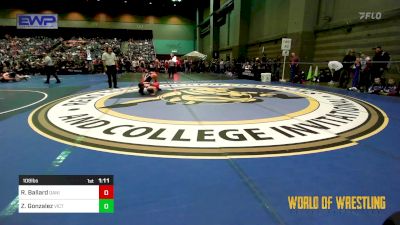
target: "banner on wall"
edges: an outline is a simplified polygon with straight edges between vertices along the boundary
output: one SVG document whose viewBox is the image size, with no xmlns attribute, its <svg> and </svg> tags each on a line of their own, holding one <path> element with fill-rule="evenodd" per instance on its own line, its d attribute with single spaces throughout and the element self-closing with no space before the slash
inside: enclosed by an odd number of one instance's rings
<svg viewBox="0 0 400 225">
<path fill-rule="evenodd" d="M 176 55 L 183 55 L 188 53 L 194 50 L 194 40 L 166 40 L 154 39 L 153 41 L 155 49 L 157 54 L 168 54 L 173 53 Z"/>
<path fill-rule="evenodd" d="M 17 21 L 17 29 L 58 29 L 58 14 L 19 14 L 18 13 L 16 23 Z"/>
</svg>

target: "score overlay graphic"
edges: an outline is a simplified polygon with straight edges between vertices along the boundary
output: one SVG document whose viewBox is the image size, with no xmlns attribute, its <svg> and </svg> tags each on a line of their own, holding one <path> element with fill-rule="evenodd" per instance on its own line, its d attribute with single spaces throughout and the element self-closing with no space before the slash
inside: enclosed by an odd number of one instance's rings
<svg viewBox="0 0 400 225">
<path fill-rule="evenodd" d="M 114 213 L 114 180 L 113 175 L 19 175 L 19 213 Z"/>
</svg>

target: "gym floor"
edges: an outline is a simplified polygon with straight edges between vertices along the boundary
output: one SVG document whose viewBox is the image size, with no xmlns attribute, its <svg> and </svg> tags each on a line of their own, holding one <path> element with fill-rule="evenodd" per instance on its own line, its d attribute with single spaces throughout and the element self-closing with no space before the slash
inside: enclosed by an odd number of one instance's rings
<svg viewBox="0 0 400 225">
<path fill-rule="evenodd" d="M 393 213 L 400 210 L 400 154 L 398 142 L 400 126 L 400 98 L 372 95 L 317 85 L 295 85 L 287 83 L 271 83 L 276 87 L 300 88 L 336 94 L 368 103 L 382 110 L 386 124 L 378 131 L 354 144 L 331 151 L 316 151 L 311 154 L 277 155 L 273 157 L 230 157 L 229 152 L 220 158 L 162 157 L 137 154 L 119 154 L 115 152 L 98 151 L 78 145 L 52 140 L 36 132 L 28 122 L 30 114 L 40 106 L 71 95 L 108 89 L 105 75 L 61 75 L 62 83 L 57 85 L 53 79 L 49 84 L 44 84 L 44 77 L 36 76 L 27 81 L 15 83 L 5 83 L 0 85 L 0 137 L 1 147 L 0 168 L 1 174 L 0 225 L 74 225 L 88 224 L 93 225 L 111 224 L 128 225 L 136 224 L 145 225 L 163 225 L 167 224 L 182 225 L 232 225 L 291 224 L 296 225 L 381 224 Z M 48 175 L 71 174 L 77 175 L 104 174 L 114 175 L 115 209 L 114 214 L 24 214 L 18 213 L 18 176 L 22 174 L 39 174 Z M 384 209 L 341 210 L 336 208 L 307 210 L 289 209 L 288 196 L 385 196 L 386 204 Z M 174 74 L 174 79 L 168 79 L 166 74 L 160 74 L 160 82 L 165 86 L 176 84 L 207 83 L 269 85 L 258 81 L 231 79 L 222 75 L 189 73 Z M 119 87 L 123 89 L 136 88 L 141 74 L 126 74 L 119 78 Z M 195 111 L 190 115 L 194 118 L 202 118 L 204 111 Z M 238 114 L 246 113 L 247 106 L 234 112 Z M 289 108 L 281 109 L 274 109 L 283 114 L 288 113 Z M 226 114 L 233 113 L 227 109 Z"/>
</svg>

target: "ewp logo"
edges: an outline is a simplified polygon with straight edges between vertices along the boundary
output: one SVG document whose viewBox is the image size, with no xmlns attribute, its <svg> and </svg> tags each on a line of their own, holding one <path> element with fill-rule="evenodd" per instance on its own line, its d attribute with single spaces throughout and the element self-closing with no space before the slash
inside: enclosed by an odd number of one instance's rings
<svg viewBox="0 0 400 225">
<path fill-rule="evenodd" d="M 21 15 L 17 15 L 17 28 L 20 29 L 57 29 L 58 27 L 58 23 L 57 25 L 58 19 L 58 15 L 56 14 L 23 14 Z"/>
</svg>

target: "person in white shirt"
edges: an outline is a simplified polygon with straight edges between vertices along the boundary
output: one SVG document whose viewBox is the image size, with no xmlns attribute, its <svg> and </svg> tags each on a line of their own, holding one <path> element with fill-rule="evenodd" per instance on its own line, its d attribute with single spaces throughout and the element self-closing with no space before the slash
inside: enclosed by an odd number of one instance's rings
<svg viewBox="0 0 400 225">
<path fill-rule="evenodd" d="M 108 80 L 109 88 L 112 88 L 112 85 L 114 88 L 118 88 L 117 83 L 117 79 L 116 75 L 117 71 L 117 58 L 114 52 L 113 51 L 112 47 L 107 47 L 106 50 L 107 51 L 103 53 L 102 58 L 104 69 L 108 77 Z"/>
<path fill-rule="evenodd" d="M 44 57 L 43 61 L 44 67 L 44 71 L 47 76 L 46 82 L 44 83 L 48 84 L 50 79 L 50 76 L 53 75 L 56 79 L 57 80 L 56 83 L 62 83 L 56 74 L 56 72 L 55 65 L 49 53 L 44 53 Z"/>
<path fill-rule="evenodd" d="M 330 70 L 332 75 L 332 79 L 331 83 L 340 81 L 339 80 L 339 78 L 343 68 L 343 64 L 341 62 L 335 61 L 329 61 L 328 63 L 328 67 Z"/>
<path fill-rule="evenodd" d="M 224 73 L 225 71 L 225 66 L 224 61 L 222 58 L 219 63 L 219 71 L 220 73 Z"/>
<path fill-rule="evenodd" d="M 168 62 L 168 78 L 173 78 L 176 71 L 175 72 L 176 68 L 176 57 L 172 54 L 171 53 L 171 58 Z"/>
<path fill-rule="evenodd" d="M 92 73 L 94 69 L 93 62 L 93 60 L 91 56 L 91 52 L 90 49 L 87 49 L 86 52 L 86 58 L 88 69 L 89 72 Z"/>
<path fill-rule="evenodd" d="M 135 59 L 132 61 L 132 67 L 133 65 L 134 72 L 138 72 L 139 66 L 139 61 Z"/>
</svg>

